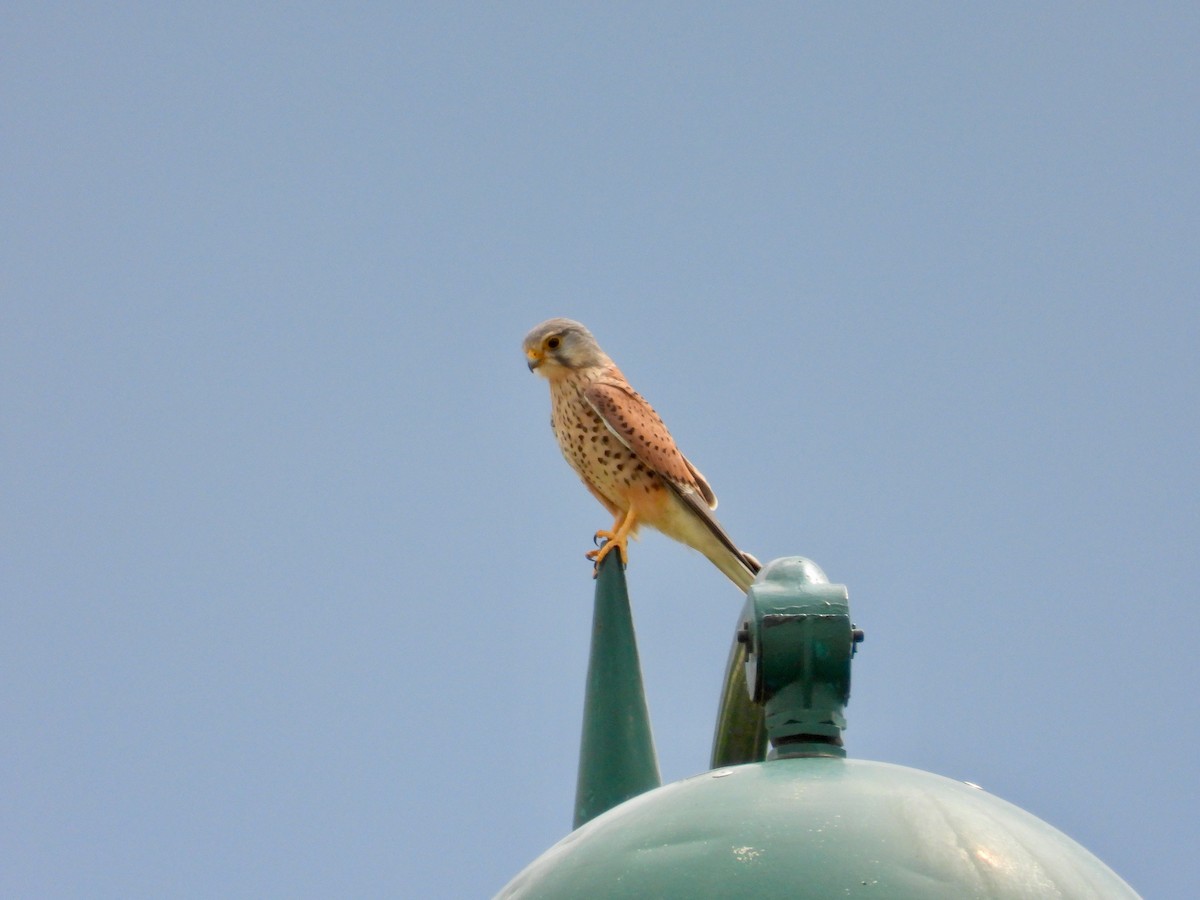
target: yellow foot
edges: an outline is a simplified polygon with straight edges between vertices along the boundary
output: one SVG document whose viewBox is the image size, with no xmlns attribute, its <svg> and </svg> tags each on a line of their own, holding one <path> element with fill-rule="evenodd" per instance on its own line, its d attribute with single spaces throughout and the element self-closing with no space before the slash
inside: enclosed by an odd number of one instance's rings
<svg viewBox="0 0 1200 900">
<path fill-rule="evenodd" d="M 612 532 L 602 530 L 595 533 L 594 540 L 598 542 L 603 539 L 603 544 L 597 549 L 587 553 L 586 557 L 594 562 L 594 576 L 598 571 L 599 565 L 615 548 L 622 566 L 628 565 L 627 536 L 618 537 Z"/>
</svg>

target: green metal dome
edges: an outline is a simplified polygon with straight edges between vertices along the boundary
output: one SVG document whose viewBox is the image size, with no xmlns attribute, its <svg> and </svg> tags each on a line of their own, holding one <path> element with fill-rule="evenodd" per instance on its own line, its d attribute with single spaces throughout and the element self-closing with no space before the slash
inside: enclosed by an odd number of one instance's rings
<svg viewBox="0 0 1200 900">
<path fill-rule="evenodd" d="M 1066 835 L 1030 814 L 971 785 L 898 765 L 825 756 L 778 759 L 715 770 L 638 795 L 577 829 L 528 866 L 498 896 L 504 898 L 789 898 L 871 897 L 892 900 L 944 898 L 1137 898 L 1136 893 L 1101 861 Z"/>
<path fill-rule="evenodd" d="M 602 567 L 598 576 L 576 799 L 575 830 L 518 874 L 497 897 L 545 900 L 629 898 L 790 898 L 872 897 L 887 900 L 1050 898 L 1120 900 L 1138 895 L 1095 856 L 1052 826 L 972 785 L 902 766 L 846 758 L 842 735 L 850 692 L 850 666 L 863 633 L 851 624 L 846 586 L 831 584 L 814 562 L 794 556 L 765 565 L 750 589 L 733 640 L 719 710 L 710 771 L 661 788 L 624 577 L 619 566 Z"/>
</svg>

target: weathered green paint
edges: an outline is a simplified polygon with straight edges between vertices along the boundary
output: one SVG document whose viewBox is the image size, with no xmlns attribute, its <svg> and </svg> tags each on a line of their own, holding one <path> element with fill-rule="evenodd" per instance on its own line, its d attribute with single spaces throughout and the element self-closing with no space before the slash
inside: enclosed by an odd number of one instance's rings
<svg viewBox="0 0 1200 900">
<path fill-rule="evenodd" d="M 734 636 L 719 707 L 710 762 L 712 768 L 761 761 L 766 757 L 768 733 L 776 755 L 842 754 L 840 732 L 845 727 L 844 708 L 849 697 L 850 665 L 854 641 L 845 586 L 832 584 L 815 562 L 799 557 L 776 559 L 763 568 L 750 588 Z"/>
<path fill-rule="evenodd" d="M 575 828 L 626 800 L 661 785 L 645 697 L 635 634 L 623 568 L 615 552 L 601 563 L 595 585 L 593 627 L 587 679 L 574 820 Z"/>
<path fill-rule="evenodd" d="M 1104 863 L 1062 832 L 1017 807 L 968 784 L 902 766 L 825 756 L 784 758 L 711 771 L 661 787 L 617 807 L 564 838 L 513 879 L 497 896 L 504 899 L 579 900 L 638 898 L 740 898 L 801 900 L 849 897 L 895 900 L 1012 900 L 1043 897 L 1136 900 L 1137 894 Z"/>
<path fill-rule="evenodd" d="M 810 560 L 795 557 L 775 560 L 763 569 L 747 594 L 739 636 L 746 648 L 745 678 L 753 701 L 766 707 L 766 727 L 774 756 L 811 755 L 844 755 L 841 734 L 846 724 L 844 712 L 850 693 L 850 664 L 855 644 L 845 585 L 830 584 L 823 571 Z"/>
</svg>

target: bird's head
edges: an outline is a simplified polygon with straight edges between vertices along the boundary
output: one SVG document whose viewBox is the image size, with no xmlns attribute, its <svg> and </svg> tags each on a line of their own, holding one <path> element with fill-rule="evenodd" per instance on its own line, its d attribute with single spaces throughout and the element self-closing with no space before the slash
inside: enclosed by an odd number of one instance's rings
<svg viewBox="0 0 1200 900">
<path fill-rule="evenodd" d="M 605 355 L 590 332 L 581 323 L 563 318 L 554 318 L 541 323 L 530 331 L 525 338 L 523 346 L 529 369 L 551 379 L 564 376 L 570 371 L 611 364 L 611 360 Z"/>
</svg>

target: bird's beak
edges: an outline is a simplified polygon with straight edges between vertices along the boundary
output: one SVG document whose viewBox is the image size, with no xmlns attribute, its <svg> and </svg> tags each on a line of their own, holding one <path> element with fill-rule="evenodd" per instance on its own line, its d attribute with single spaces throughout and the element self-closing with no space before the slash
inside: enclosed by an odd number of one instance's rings
<svg viewBox="0 0 1200 900">
<path fill-rule="evenodd" d="M 526 351 L 528 369 L 532 372 L 542 364 L 543 358 L 541 352 L 535 349 L 530 349 Z"/>
</svg>

